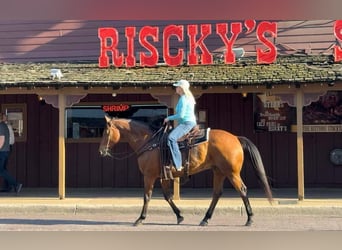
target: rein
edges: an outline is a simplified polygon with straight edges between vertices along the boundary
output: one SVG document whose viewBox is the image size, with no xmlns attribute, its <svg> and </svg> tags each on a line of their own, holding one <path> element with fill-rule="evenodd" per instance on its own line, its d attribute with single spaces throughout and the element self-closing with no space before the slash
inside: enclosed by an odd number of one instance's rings
<svg viewBox="0 0 342 250">
<path fill-rule="evenodd" d="M 125 152 L 121 153 L 111 154 L 110 155 L 113 159 L 120 160 L 126 159 L 131 157 L 135 154 L 137 154 L 138 157 L 144 153 L 144 152 L 153 150 L 154 149 L 159 145 L 158 143 L 154 143 L 150 145 L 150 144 L 161 131 L 162 129 L 163 131 L 163 127 L 161 127 L 153 134 L 152 135 L 146 143 L 145 143 L 137 150 L 130 153 Z M 110 140 L 108 135 L 108 138 L 106 148 L 109 149 L 109 144 Z M 165 129 L 164 130 L 165 132 Z M 120 156 L 117 156 L 118 155 Z"/>
</svg>

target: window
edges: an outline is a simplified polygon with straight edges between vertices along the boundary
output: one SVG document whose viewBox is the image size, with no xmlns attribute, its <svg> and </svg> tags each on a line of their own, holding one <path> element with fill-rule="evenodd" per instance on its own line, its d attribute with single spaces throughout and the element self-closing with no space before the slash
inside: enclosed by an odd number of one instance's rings
<svg viewBox="0 0 342 250">
<path fill-rule="evenodd" d="M 15 137 L 15 141 L 18 142 L 22 141 L 26 141 L 26 132 L 27 128 L 26 123 L 27 122 L 26 118 L 27 114 L 26 113 L 26 104 L 24 103 L 16 103 L 12 104 L 2 104 L 1 107 L 1 112 L 7 115 L 7 119 L 8 123 L 12 126 Z"/>
<path fill-rule="evenodd" d="M 109 115 L 110 117 L 125 118 L 132 119 L 143 122 L 149 125 L 152 130 L 157 130 L 162 126 L 164 118 L 168 115 L 168 109 L 166 106 L 158 104 L 140 104 L 112 103 L 110 104 L 96 105 L 76 106 L 66 109 L 66 138 L 78 139 L 83 138 L 98 138 L 102 137 L 103 131 L 106 125 L 105 122 L 105 115 Z"/>
<path fill-rule="evenodd" d="M 71 138 L 75 139 L 84 138 L 88 138 L 101 137 L 105 126 L 105 118 L 104 120 L 105 113 L 100 106 L 82 106 L 78 107 L 66 108 L 66 138 Z"/>
</svg>

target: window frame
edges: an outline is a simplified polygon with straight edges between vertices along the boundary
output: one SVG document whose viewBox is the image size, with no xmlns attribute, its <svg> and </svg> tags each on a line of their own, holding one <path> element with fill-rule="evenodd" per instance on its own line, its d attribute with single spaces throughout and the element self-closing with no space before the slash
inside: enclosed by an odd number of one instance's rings
<svg viewBox="0 0 342 250">
<path fill-rule="evenodd" d="M 1 112 L 7 115 L 8 122 L 12 127 L 14 132 L 15 138 L 15 142 L 26 142 L 27 138 L 27 108 L 26 103 L 3 103 L 5 104 L 1 104 Z M 12 116 L 11 113 L 21 113 L 22 119 L 18 120 L 18 119 L 11 119 Z M 20 137 L 16 131 L 20 129 L 21 125 L 22 127 L 22 134 Z M 18 121 L 18 125 L 17 122 L 15 121 Z M 19 121 L 22 120 L 22 122 Z"/>
</svg>

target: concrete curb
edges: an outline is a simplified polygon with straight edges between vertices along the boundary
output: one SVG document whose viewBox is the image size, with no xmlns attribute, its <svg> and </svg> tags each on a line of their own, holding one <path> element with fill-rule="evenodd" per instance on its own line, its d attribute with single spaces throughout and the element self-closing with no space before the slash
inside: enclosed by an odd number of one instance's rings
<svg viewBox="0 0 342 250">
<path fill-rule="evenodd" d="M 93 214 L 98 213 L 111 215 L 120 214 L 140 214 L 142 206 L 137 204 L 127 205 L 101 204 L 93 205 L 95 204 L 0 204 L 0 214 L 47 214 Z M 318 215 L 335 215 L 342 216 L 342 206 L 313 206 L 291 205 L 283 205 L 267 206 L 257 205 L 252 207 L 254 214 L 263 214 L 276 216 L 296 214 L 307 215 L 317 214 Z M 245 216 L 246 214 L 244 206 L 242 205 L 220 206 L 218 205 L 215 210 L 215 214 L 221 214 Z M 200 215 L 204 215 L 209 207 L 201 205 L 177 205 L 183 214 Z M 167 204 L 163 205 L 150 205 L 148 209 L 148 214 L 173 214 L 172 209 Z"/>
<path fill-rule="evenodd" d="M 129 190 L 125 189 L 84 189 L 69 190 L 67 198 L 63 199 L 58 198 L 56 189 L 26 189 L 18 196 L 4 193 L 0 200 L 0 215 L 13 214 L 68 214 L 72 215 L 79 214 L 91 214 L 98 213 L 109 215 L 132 214 L 138 216 L 141 212 L 143 203 L 142 190 L 140 189 Z M 341 189 L 308 189 L 305 201 L 299 201 L 296 197 L 296 190 L 288 189 L 275 190 L 274 201 L 271 205 L 264 196 L 262 190 L 254 190 L 251 192 L 250 199 L 251 206 L 255 215 L 259 214 L 272 216 L 301 215 L 319 215 L 342 216 L 342 198 Z M 174 201 L 183 214 L 204 216 L 211 202 L 211 189 L 184 189 L 180 200 Z M 230 190 L 227 194 L 220 199 L 215 210 L 215 214 L 226 214 L 229 216 L 246 216 L 246 212 L 241 198 L 237 196 L 234 190 Z M 173 215 L 172 209 L 166 202 L 161 194 L 160 190 L 156 190 L 149 205 L 148 214 L 152 214 Z"/>
</svg>

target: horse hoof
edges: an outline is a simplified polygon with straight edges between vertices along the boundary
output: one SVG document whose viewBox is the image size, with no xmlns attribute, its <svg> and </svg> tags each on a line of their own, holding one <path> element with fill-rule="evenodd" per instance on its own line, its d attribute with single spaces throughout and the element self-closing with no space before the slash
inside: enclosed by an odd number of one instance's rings
<svg viewBox="0 0 342 250">
<path fill-rule="evenodd" d="M 202 222 L 198 225 L 203 226 L 208 226 L 208 222 L 204 221 L 200 221 Z"/>
<path fill-rule="evenodd" d="M 133 226 L 138 226 L 142 224 L 142 220 L 138 219 L 138 220 L 134 222 Z"/>
<path fill-rule="evenodd" d="M 245 225 L 246 226 L 250 226 L 254 223 L 253 222 L 252 220 L 248 220 Z"/>
<path fill-rule="evenodd" d="M 180 224 L 182 221 L 183 223 L 184 217 L 180 216 L 182 217 L 178 217 L 177 220 L 177 224 Z"/>
</svg>

